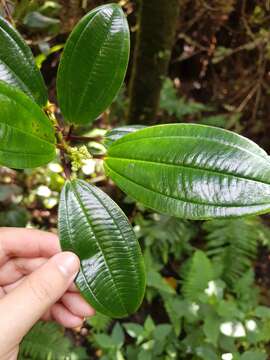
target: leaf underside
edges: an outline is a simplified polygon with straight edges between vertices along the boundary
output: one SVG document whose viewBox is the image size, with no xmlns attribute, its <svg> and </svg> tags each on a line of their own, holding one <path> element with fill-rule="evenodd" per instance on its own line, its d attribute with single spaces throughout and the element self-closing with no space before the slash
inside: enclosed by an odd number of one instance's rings
<svg viewBox="0 0 270 360">
<path fill-rule="evenodd" d="M 251 141 L 241 136 L 226 130 L 207 126 L 191 124 L 171 124 L 150 127 L 125 136 L 115 142 L 110 146 L 105 164 L 106 172 L 124 192 L 146 206 L 157 211 L 171 215 L 191 219 L 205 219 L 221 217 L 232 217 L 270 212 L 270 165 L 269 158 L 265 151 Z"/>
<path fill-rule="evenodd" d="M 130 45 L 129 30 L 126 18 L 120 6 L 116 4 L 110 4 L 96 8 L 88 14 L 80 21 L 71 34 L 66 44 L 61 60 L 57 77 L 57 90 L 60 107 L 63 114 L 66 120 L 72 123 L 80 124 L 89 123 L 95 120 L 111 103 L 117 94 L 123 82 L 128 63 Z"/>
<path fill-rule="evenodd" d="M 38 105 L 25 94 L 16 88 L 0 81 L 0 165 L 18 169 L 31 168 L 37 167 L 45 164 L 52 160 L 55 156 L 55 146 L 54 129 L 50 122 Z"/>
<path fill-rule="evenodd" d="M 142 301 L 145 285 L 144 265 L 140 248 L 132 228 L 122 210 L 101 190 L 81 180 L 67 181 L 61 195 L 59 213 L 59 229 L 61 246 L 63 251 L 72 251 L 78 255 L 81 261 L 81 269 L 76 280 L 76 284 L 87 301 L 98 311 L 108 316 L 117 318 L 124 317 L 136 311 Z"/>
<path fill-rule="evenodd" d="M 0 17 L 0 80 L 4 81 L 20 89 L 33 99 L 41 106 L 45 105 L 47 101 L 47 91 L 41 74 L 35 63 L 33 55 L 30 49 L 21 36 L 4 18 Z"/>
</svg>

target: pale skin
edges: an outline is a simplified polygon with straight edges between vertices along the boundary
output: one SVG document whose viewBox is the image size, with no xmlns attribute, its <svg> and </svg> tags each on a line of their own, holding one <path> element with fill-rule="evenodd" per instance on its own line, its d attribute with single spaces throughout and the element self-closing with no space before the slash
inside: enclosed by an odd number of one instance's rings
<svg viewBox="0 0 270 360">
<path fill-rule="evenodd" d="M 94 311 L 79 294 L 73 282 L 79 270 L 79 258 L 71 252 L 61 252 L 57 235 L 33 229 L 5 228 L 0 228 L 0 346 L 0 360 L 17 360 L 19 345 L 23 338 L 31 328 L 39 319 L 56 321 L 67 328 L 81 327 L 85 317 L 93 315 Z"/>
</svg>

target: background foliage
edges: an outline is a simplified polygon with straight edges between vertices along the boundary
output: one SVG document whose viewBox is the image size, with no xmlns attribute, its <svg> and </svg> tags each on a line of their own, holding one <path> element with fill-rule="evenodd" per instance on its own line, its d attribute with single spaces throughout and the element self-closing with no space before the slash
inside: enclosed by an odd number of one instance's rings
<svg viewBox="0 0 270 360">
<path fill-rule="evenodd" d="M 83 328 L 72 331 L 66 331 L 55 324 L 38 323 L 24 339 L 20 354 L 21 359 L 55 360 L 70 359 L 135 360 L 178 359 L 267 360 L 270 356 L 270 316 L 269 271 L 270 241 L 269 216 L 232 220 L 217 220 L 202 222 L 185 221 L 153 213 L 126 197 L 105 178 L 102 166 L 104 146 L 100 140 L 110 126 L 125 125 L 129 101 L 129 88 L 133 64 L 131 60 L 125 87 L 115 100 L 111 108 L 102 115 L 97 124 L 100 129 L 89 130 L 87 126 L 76 128 L 77 139 L 73 144 L 80 144 L 79 139 L 81 135 L 87 136 L 87 146 L 98 158 L 87 160 L 81 171 L 81 176 L 100 186 L 118 202 L 130 219 L 143 249 L 147 270 L 147 289 L 143 307 L 133 316 L 118 323 L 98 313 L 92 318 L 87 320 Z M 210 1 L 196 0 L 181 0 L 179 4 L 179 14 L 175 38 L 168 70 L 163 78 L 158 110 L 151 123 L 194 122 L 227 128 L 250 137 L 269 151 L 269 118 L 270 2 L 266 0 L 247 1 L 221 0 Z M 55 100 L 55 77 L 60 53 L 67 36 L 76 22 L 85 12 L 107 1 L 74 0 L 66 1 L 0 1 L 0 12 L 16 25 L 30 44 L 50 90 L 50 100 Z M 28 226 L 56 232 L 58 197 L 64 182 L 61 165 L 56 161 L 36 170 L 16 171 L 0 168 L 0 226 Z M 131 36 L 134 50 L 140 1 L 118 1 L 126 11 L 131 29 Z"/>
</svg>

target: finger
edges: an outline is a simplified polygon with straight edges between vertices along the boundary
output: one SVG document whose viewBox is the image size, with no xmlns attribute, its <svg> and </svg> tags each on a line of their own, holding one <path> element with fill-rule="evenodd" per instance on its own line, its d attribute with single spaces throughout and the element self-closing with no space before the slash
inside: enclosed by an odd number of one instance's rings
<svg viewBox="0 0 270 360">
<path fill-rule="evenodd" d="M 34 271 L 40 267 L 46 262 L 49 260 L 46 258 L 36 258 L 32 259 L 22 258 L 13 258 L 15 259 L 11 259 L 3 265 L 0 269 L 0 285 L 4 286 L 15 282 L 20 279 L 25 275 L 27 275 Z"/>
<path fill-rule="evenodd" d="M 6 294 L 4 288 L 0 287 L 0 298 L 4 297 Z"/>
<path fill-rule="evenodd" d="M 25 280 L 25 276 L 22 277 L 16 281 L 10 284 L 3 286 L 2 287 L 5 293 L 6 294 L 12 291 Z M 73 293 L 77 293 L 79 292 L 75 284 L 73 282 L 66 291 Z"/>
<path fill-rule="evenodd" d="M 52 320 L 51 311 L 51 309 L 49 309 L 49 310 L 45 312 L 46 313 L 42 315 L 41 320 L 48 321 Z"/>
<path fill-rule="evenodd" d="M 83 324 L 84 318 L 74 315 L 67 309 L 62 305 L 58 303 L 53 306 L 51 310 L 51 314 L 54 320 L 58 322 L 60 324 L 67 328 L 73 328 L 81 326 Z"/>
<path fill-rule="evenodd" d="M 73 314 L 80 317 L 88 317 L 94 315 L 95 312 L 93 308 L 77 293 L 66 293 L 61 299 L 61 301 L 68 310 Z"/>
<path fill-rule="evenodd" d="M 75 283 L 72 283 L 69 288 L 68 290 L 71 292 L 77 292 L 75 293 L 79 292 L 79 291 Z"/>
<path fill-rule="evenodd" d="M 1 322 L 0 343 L 0 347 L 6 345 L 7 341 L 11 342 L 9 347 L 16 346 L 22 338 L 42 315 L 55 303 L 61 298 L 74 279 L 79 269 L 79 259 L 75 254 L 68 252 L 64 252 L 56 255 L 49 260 L 40 268 L 30 275 L 13 291 L 0 300 L 0 316 Z"/>
<path fill-rule="evenodd" d="M 58 237 L 54 234 L 34 229 L 8 228 L 0 228 L 0 265 L 6 262 L 11 257 L 31 257 L 29 258 L 38 257 L 44 257 L 48 258 L 54 255 L 60 251 L 60 247 Z"/>
</svg>

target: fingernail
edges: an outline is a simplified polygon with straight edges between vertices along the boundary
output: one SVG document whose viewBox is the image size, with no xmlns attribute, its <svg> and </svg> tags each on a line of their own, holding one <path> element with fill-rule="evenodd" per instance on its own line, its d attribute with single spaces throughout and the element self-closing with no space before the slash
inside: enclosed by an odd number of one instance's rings
<svg viewBox="0 0 270 360">
<path fill-rule="evenodd" d="M 79 270 L 80 264 L 79 259 L 74 253 L 70 252 L 64 252 L 56 255 L 54 259 L 59 269 L 63 274 L 65 276 L 70 278 L 71 277 L 76 275 Z"/>
</svg>

